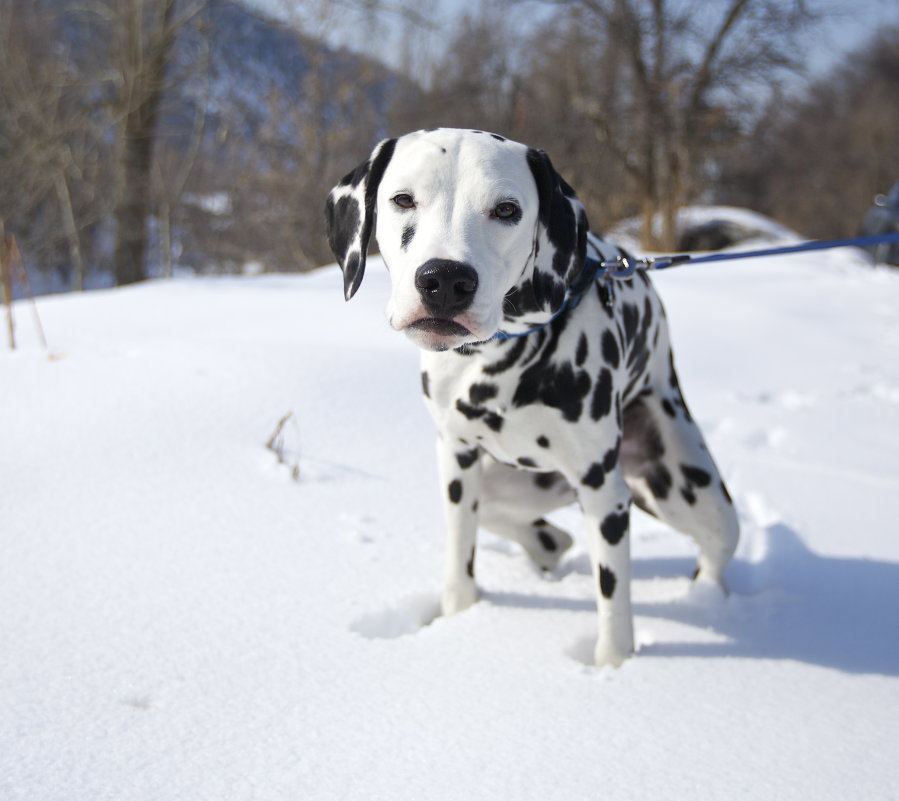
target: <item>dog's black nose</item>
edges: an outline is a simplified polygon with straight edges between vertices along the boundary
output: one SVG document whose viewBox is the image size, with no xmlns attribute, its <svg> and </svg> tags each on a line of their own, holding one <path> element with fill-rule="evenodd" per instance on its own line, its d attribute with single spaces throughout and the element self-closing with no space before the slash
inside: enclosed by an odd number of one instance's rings
<svg viewBox="0 0 899 801">
<path fill-rule="evenodd" d="M 418 268 L 415 275 L 415 285 L 428 312 L 437 317 L 451 318 L 468 308 L 471 304 L 478 286 L 478 277 L 476 272 L 470 265 L 456 261 L 440 259 L 430 259 Z"/>
</svg>

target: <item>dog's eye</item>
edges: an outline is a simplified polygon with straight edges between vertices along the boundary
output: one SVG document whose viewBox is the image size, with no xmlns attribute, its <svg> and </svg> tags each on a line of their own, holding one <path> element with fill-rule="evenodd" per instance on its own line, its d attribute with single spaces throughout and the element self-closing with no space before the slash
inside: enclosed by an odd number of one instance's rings
<svg viewBox="0 0 899 801">
<path fill-rule="evenodd" d="M 411 209 L 415 207 L 415 203 L 414 199 L 410 194 L 404 193 L 400 193 L 392 197 L 392 202 L 401 209 Z"/>
<path fill-rule="evenodd" d="M 492 216 L 499 220 L 515 221 L 521 217 L 521 209 L 517 204 L 511 201 L 503 201 L 496 206 L 492 212 Z"/>
</svg>

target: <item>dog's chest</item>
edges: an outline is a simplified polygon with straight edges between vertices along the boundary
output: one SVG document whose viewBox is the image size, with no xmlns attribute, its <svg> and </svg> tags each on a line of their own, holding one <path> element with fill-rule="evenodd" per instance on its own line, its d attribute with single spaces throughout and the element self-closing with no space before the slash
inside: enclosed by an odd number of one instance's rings
<svg viewBox="0 0 899 801">
<path fill-rule="evenodd" d="M 517 383 L 512 376 L 497 380 L 472 363 L 461 369 L 456 365 L 434 369 L 433 360 L 426 360 L 423 372 L 423 387 L 428 408 L 442 436 L 455 440 L 461 450 L 479 447 L 500 462 L 533 469 L 552 469 L 545 452 L 550 442 L 549 434 L 534 434 L 535 430 L 552 432 L 553 421 L 548 409 L 538 406 L 517 407 L 514 401 Z"/>
<path fill-rule="evenodd" d="M 580 436 L 576 431 L 595 427 L 578 425 L 599 419 L 596 410 L 614 419 L 614 401 L 611 380 L 600 384 L 593 378 L 602 372 L 600 352 L 578 354 L 576 330 L 572 327 L 548 354 L 534 348 L 538 341 L 509 344 L 500 349 L 463 356 L 456 353 L 425 354 L 422 363 L 422 382 L 428 408 L 442 436 L 452 438 L 460 448 L 480 447 L 498 461 L 522 468 L 548 471 L 557 469 L 558 451 Z"/>
</svg>

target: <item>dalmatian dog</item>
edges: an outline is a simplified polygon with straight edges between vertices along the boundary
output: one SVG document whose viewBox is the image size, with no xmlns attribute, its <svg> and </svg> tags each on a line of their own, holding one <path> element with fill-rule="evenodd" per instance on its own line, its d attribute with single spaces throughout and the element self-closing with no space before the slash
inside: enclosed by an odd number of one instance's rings
<svg viewBox="0 0 899 801">
<path fill-rule="evenodd" d="M 392 280 L 387 314 L 391 327 L 406 334 L 422 351 L 422 388 L 438 431 L 438 466 L 443 492 L 447 536 L 442 611 L 449 616 L 476 602 L 475 545 L 478 525 L 518 542 L 540 569 L 553 570 L 573 538 L 545 518 L 549 512 L 576 500 L 582 509 L 598 609 L 597 665 L 620 665 L 634 650 L 630 586 L 629 510 L 631 502 L 695 540 L 699 549 L 696 579 L 723 585 L 723 570 L 735 551 L 740 529 L 731 499 L 681 393 L 672 357 L 664 310 L 647 276 L 641 272 L 629 279 L 594 278 L 589 265 L 622 255 L 615 246 L 589 233 L 585 209 L 544 152 L 481 130 L 431 129 L 379 142 L 369 159 L 348 174 L 330 193 L 325 207 L 329 242 L 343 272 L 347 301 L 359 288 L 373 231 Z"/>
</svg>

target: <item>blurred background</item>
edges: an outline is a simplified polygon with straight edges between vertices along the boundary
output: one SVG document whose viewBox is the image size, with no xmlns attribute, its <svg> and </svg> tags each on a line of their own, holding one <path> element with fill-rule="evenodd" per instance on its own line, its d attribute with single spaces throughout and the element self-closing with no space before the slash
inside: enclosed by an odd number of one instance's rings
<svg viewBox="0 0 899 801">
<path fill-rule="evenodd" d="M 487 129 L 545 149 L 585 202 L 593 227 L 601 231 L 627 220 L 642 248 L 662 251 L 729 245 L 727 231 L 691 241 L 679 222 L 678 210 L 701 203 L 751 209 L 810 239 L 852 236 L 891 202 L 890 188 L 899 181 L 899 4 L 877 0 L 580 0 L 417 3 L 393 0 L 0 0 L 0 222 L 17 240 L 37 293 L 106 286 L 170 275 L 302 271 L 333 261 L 323 233 L 323 201 L 332 184 L 366 157 L 379 138 L 439 125 Z"/>
</svg>

